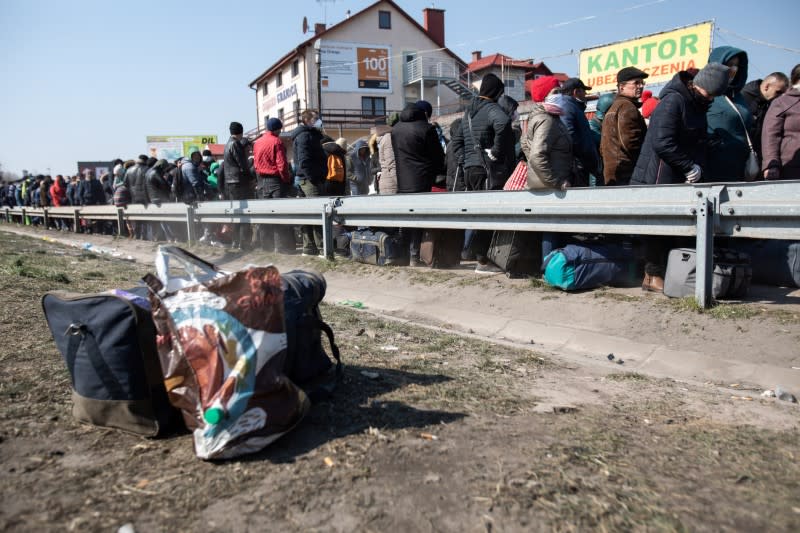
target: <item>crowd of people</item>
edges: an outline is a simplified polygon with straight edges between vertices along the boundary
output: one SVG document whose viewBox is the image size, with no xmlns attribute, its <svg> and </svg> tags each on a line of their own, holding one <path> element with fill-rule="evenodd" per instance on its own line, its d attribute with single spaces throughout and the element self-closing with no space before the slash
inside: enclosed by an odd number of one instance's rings
<svg viewBox="0 0 800 533">
<path fill-rule="evenodd" d="M 525 132 L 520 128 L 519 103 L 504 94 L 504 84 L 495 74 L 487 74 L 463 115 L 450 124 L 447 136 L 436 122 L 431 122 L 432 106 L 425 101 L 407 104 L 401 113 L 389 115 L 386 125 L 376 127 L 373 135 L 348 147 L 347 140 L 327 137 L 317 111 L 302 111 L 298 127 L 282 139 L 283 123 L 277 118 L 268 119 L 266 132 L 251 143 L 239 122 L 232 122 L 222 161 L 215 161 L 210 152 L 196 152 L 172 162 L 139 155 L 138 160 L 114 161 L 111 176 L 37 176 L 3 186 L 2 197 L 7 205 L 55 206 L 112 204 L 119 206 L 225 199 L 231 200 L 457 191 L 503 190 L 509 176 L 522 166 L 527 173 L 527 188 L 560 190 L 572 187 L 641 185 L 749 180 L 800 179 L 800 64 L 793 68 L 789 77 L 777 71 L 761 79 L 748 81 L 748 56 L 744 50 L 726 46 L 713 49 L 706 67 L 678 72 L 656 96 L 644 89 L 647 72 L 628 66 L 617 72 L 617 92 L 600 95 L 593 119 L 586 116 L 588 86 L 576 77 L 562 82 L 550 75 L 534 80 Z M 257 245 L 279 253 L 293 253 L 296 249 L 294 229 L 284 226 L 259 226 L 255 233 L 248 223 L 205 228 L 203 239 L 213 239 L 221 231 L 229 231 L 233 247 L 247 249 Z M 654 237 L 646 239 L 644 290 L 662 291 L 666 256 L 673 243 L 668 238 Z M 461 258 L 478 260 L 477 272 L 496 272 L 500 269 L 488 259 L 491 232 L 467 230 Z M 175 240 L 177 230 L 167 224 L 133 223 L 127 230 L 131 238 Z M 303 255 L 318 255 L 323 247 L 320 226 L 301 227 Z M 419 264 L 421 229 L 404 230 L 412 264 Z M 545 253 L 560 244 L 558 234 L 543 235 Z M 292 161 L 287 155 L 287 143 L 292 143 Z M 68 221 L 56 221 L 57 227 L 68 228 Z"/>
</svg>

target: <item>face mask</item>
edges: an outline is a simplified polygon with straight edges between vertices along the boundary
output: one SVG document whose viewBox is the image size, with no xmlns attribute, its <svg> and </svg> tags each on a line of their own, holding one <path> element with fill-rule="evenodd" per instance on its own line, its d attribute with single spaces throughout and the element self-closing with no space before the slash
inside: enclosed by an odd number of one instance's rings
<svg viewBox="0 0 800 533">
<path fill-rule="evenodd" d="M 319 118 L 313 123 L 313 127 L 319 129 L 321 129 L 323 124 L 322 120 Z"/>
</svg>

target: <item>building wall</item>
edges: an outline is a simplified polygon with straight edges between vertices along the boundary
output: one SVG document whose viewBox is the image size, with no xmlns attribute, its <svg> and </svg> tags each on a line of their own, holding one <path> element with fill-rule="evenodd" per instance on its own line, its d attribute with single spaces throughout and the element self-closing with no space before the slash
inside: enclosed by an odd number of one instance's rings
<svg viewBox="0 0 800 533">
<path fill-rule="evenodd" d="M 481 77 L 491 72 L 502 79 L 506 85 L 504 94 L 509 96 L 520 102 L 525 100 L 525 69 L 511 69 L 507 68 L 504 70 L 497 66 L 493 66 L 479 73 Z M 512 79 L 513 87 L 509 85 L 508 81 Z M 479 81 L 475 87 L 480 87 Z"/>
<path fill-rule="evenodd" d="M 391 46 L 390 69 L 390 91 L 360 91 L 342 92 L 322 91 L 322 109 L 336 109 L 361 110 L 363 97 L 384 97 L 386 111 L 401 110 L 406 103 L 415 101 L 424 96 L 436 109 L 437 103 L 443 107 L 458 104 L 458 96 L 445 86 L 434 84 L 421 88 L 419 82 L 406 87 L 404 81 L 406 55 L 410 53 L 448 62 L 455 61 L 452 56 L 438 49 L 438 45 L 424 32 L 414 25 L 388 3 L 382 3 L 373 7 L 366 12 L 325 33 L 322 37 L 323 42 L 334 41 Z M 282 67 L 283 87 L 276 88 L 276 72 L 267 79 L 268 95 L 263 95 L 262 89 L 263 81 L 258 84 L 256 100 L 259 126 L 264 127 L 266 118 L 278 116 L 278 110 L 283 108 L 285 114 L 290 115 L 296 100 L 300 110 L 319 107 L 317 95 L 317 66 L 315 60 L 315 51 L 312 43 L 300 52 L 299 61 L 299 76 L 291 77 L 291 61 Z M 379 29 L 379 11 L 391 11 L 391 29 Z M 277 102 L 280 91 L 290 89 L 293 85 L 297 92 L 281 102 Z"/>
</svg>

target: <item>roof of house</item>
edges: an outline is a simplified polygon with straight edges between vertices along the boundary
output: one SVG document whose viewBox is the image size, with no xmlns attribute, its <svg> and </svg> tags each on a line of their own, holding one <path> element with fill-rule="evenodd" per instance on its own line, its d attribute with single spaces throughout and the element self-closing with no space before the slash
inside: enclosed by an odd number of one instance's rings
<svg viewBox="0 0 800 533">
<path fill-rule="evenodd" d="M 477 72 L 493 66 L 501 66 L 507 68 L 535 69 L 543 64 L 542 62 L 534 64 L 532 60 L 515 60 L 503 54 L 497 53 L 482 58 L 472 62 L 467 65 L 467 71 L 472 72 Z"/>
<path fill-rule="evenodd" d="M 385 2 L 395 9 L 409 21 L 413 25 L 427 35 L 425 28 L 392 0 L 378 0 L 360 11 L 314 35 L 302 42 L 293 49 L 276 61 L 273 65 L 269 67 L 256 78 L 248 84 L 251 88 L 264 78 L 268 77 L 300 53 L 317 39 L 330 32 L 343 26 L 349 22 L 362 15 L 378 5 Z M 464 63 L 464 61 L 445 46 L 442 50 L 451 56 L 459 62 Z"/>
</svg>

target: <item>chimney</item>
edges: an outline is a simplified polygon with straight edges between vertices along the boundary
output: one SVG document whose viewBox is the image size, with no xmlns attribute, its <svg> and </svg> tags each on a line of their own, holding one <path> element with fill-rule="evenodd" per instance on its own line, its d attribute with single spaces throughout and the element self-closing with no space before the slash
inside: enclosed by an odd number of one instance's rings
<svg viewBox="0 0 800 533">
<path fill-rule="evenodd" d="M 430 37 L 438 46 L 443 47 L 445 46 L 445 38 L 444 15 L 445 11 L 441 9 L 429 8 L 425 8 L 423 11 L 423 27 Z"/>
<path fill-rule="evenodd" d="M 315 35 L 317 35 L 325 31 L 326 29 L 326 24 L 324 23 L 315 23 L 314 27 L 314 31 Z"/>
<path fill-rule="evenodd" d="M 472 54 L 472 62 L 474 62 L 480 60 L 482 56 L 482 51 L 473 51 Z"/>
</svg>

